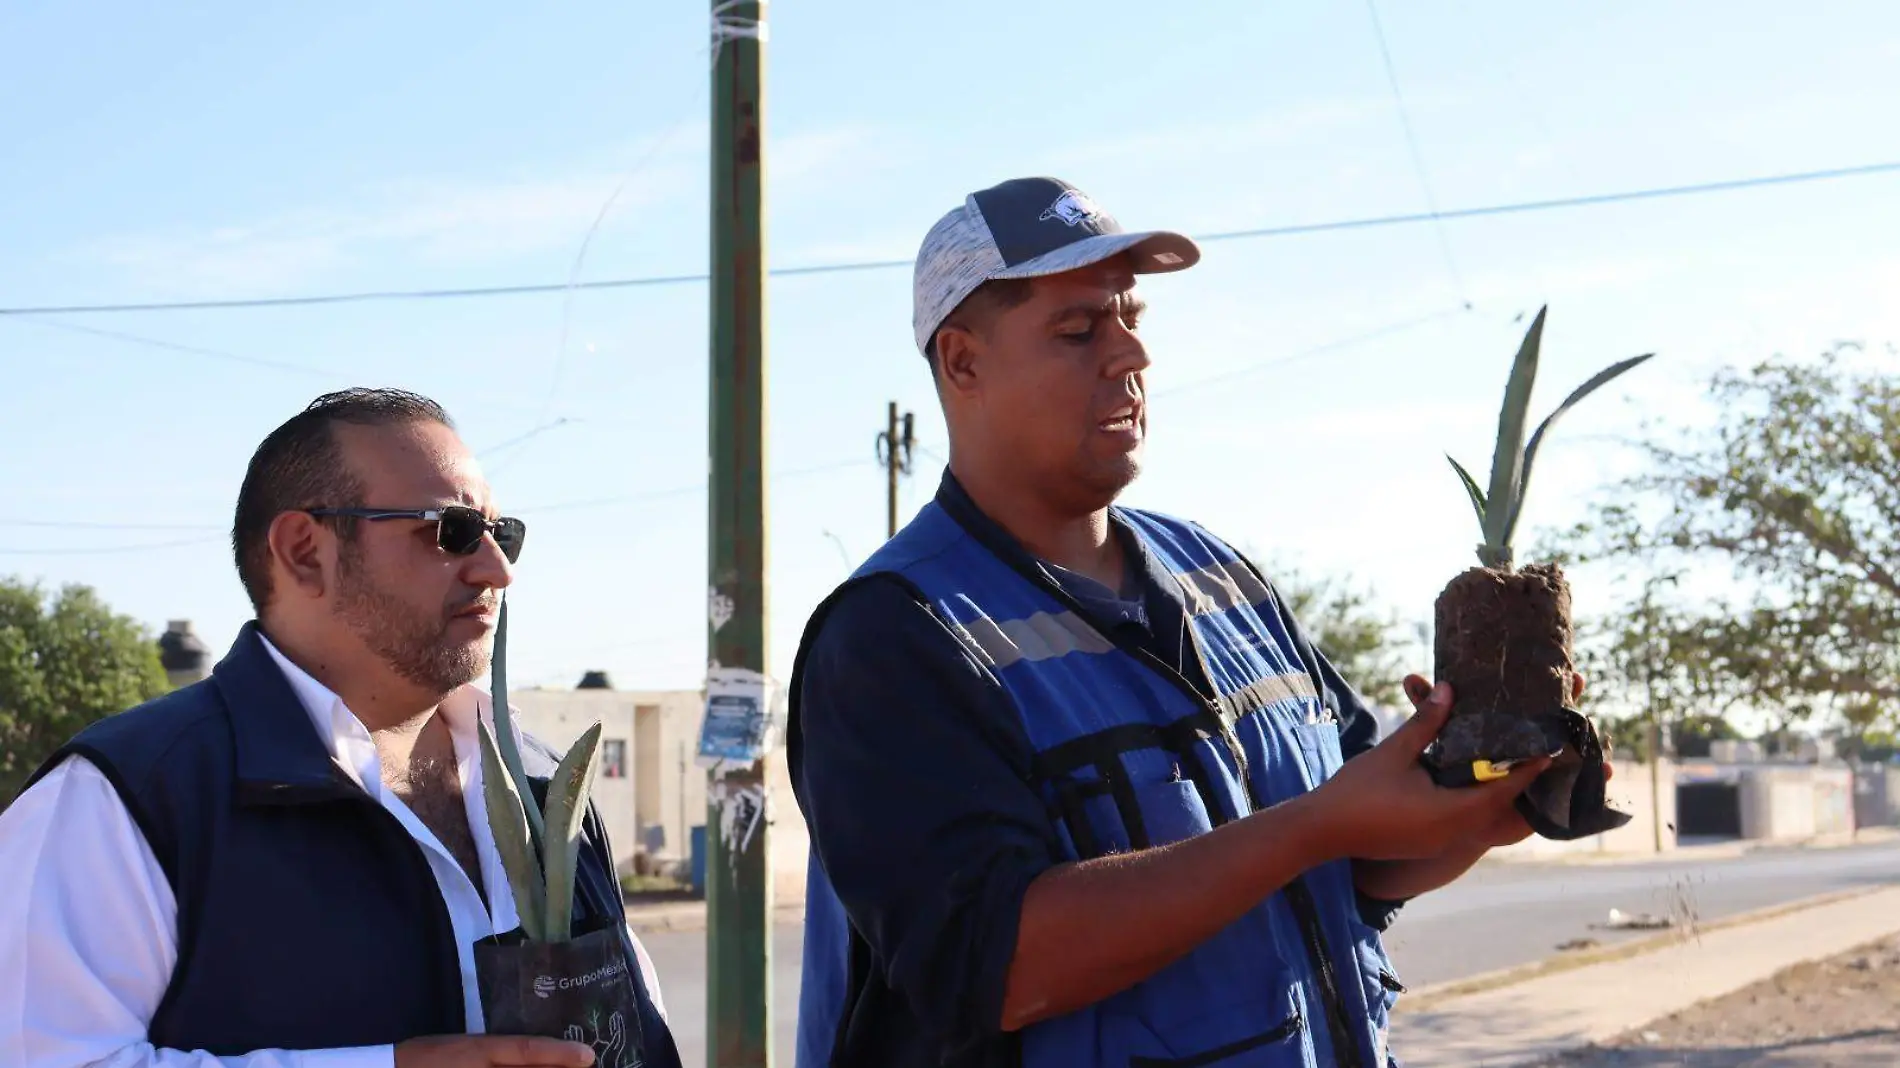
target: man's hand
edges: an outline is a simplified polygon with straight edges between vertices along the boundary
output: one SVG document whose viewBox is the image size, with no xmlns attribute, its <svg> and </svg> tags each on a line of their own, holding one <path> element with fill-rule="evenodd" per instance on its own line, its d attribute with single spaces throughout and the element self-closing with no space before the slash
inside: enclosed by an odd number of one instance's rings
<svg viewBox="0 0 1900 1068">
<path fill-rule="evenodd" d="M 457 1035 L 420 1038 L 402 1042 L 395 1047 L 394 1068 L 590 1068 L 595 1062 L 594 1050 L 588 1045 L 548 1038 L 533 1037 Z"/>
<path fill-rule="evenodd" d="M 1320 837 L 1329 856 L 1379 860 L 1402 860 L 1435 857 L 1478 836 L 1503 836 L 1516 832 L 1509 821 L 1524 824 L 1513 808 L 1514 801 L 1549 764 L 1548 759 L 1526 762 L 1514 767 L 1506 778 L 1470 787 L 1446 788 L 1436 785 L 1419 760 L 1448 719 L 1451 702 L 1449 687 L 1442 683 L 1421 698 L 1415 695 L 1416 713 L 1375 748 L 1354 759 L 1307 797 L 1324 829 Z"/>
<path fill-rule="evenodd" d="M 1526 839 L 1534 830 L 1513 805 L 1498 813 L 1494 819 L 1476 828 L 1464 844 L 1481 851 L 1513 845 Z M 1441 697 L 1445 711 L 1449 710 L 1451 699 L 1449 688 L 1442 684 L 1435 688 L 1420 675 L 1409 675 L 1403 681 L 1403 688 L 1418 714 L 1438 711 Z M 1603 769 L 1606 782 L 1613 778 L 1614 770 L 1610 761 L 1612 744 L 1610 736 L 1598 729 L 1603 749 Z M 1579 701 L 1586 686 L 1582 673 L 1574 673 L 1574 697 Z M 1598 725 L 1591 720 L 1593 730 Z"/>
</svg>

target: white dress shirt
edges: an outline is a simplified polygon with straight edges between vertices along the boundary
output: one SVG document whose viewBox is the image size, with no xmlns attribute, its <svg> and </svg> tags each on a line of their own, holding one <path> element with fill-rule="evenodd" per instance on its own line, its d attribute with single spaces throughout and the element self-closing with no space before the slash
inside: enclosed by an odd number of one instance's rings
<svg viewBox="0 0 1900 1068">
<path fill-rule="evenodd" d="M 0 1064 L 8 1068 L 393 1068 L 393 1046 L 302 1051 L 262 1050 L 235 1056 L 156 1048 L 147 1041 L 148 1024 L 169 982 L 176 958 L 176 904 L 169 881 L 114 788 L 96 766 L 78 756 L 62 762 L 0 814 Z M 285 673 L 316 729 L 343 771 L 400 821 L 423 850 L 451 919 L 461 965 L 468 1032 L 484 1030 L 472 949 L 479 939 L 516 928 L 519 918 L 484 810 L 477 717 L 493 725 L 489 695 L 470 685 L 454 693 L 439 710 L 451 733 L 468 820 L 489 894 L 488 907 L 455 857 L 403 802 L 383 785 L 379 758 L 368 731 L 335 694 L 290 662 L 267 639 L 264 646 Z M 632 940 L 646 987 L 662 1017 L 666 1013 L 651 960 L 636 934 Z M 376 963 L 363 961 L 366 977 Z"/>
</svg>

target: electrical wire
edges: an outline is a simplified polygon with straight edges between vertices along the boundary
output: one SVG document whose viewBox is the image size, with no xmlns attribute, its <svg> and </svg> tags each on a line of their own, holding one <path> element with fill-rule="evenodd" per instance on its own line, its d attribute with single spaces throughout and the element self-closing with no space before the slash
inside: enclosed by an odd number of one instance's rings
<svg viewBox="0 0 1900 1068">
<path fill-rule="evenodd" d="M 1308 348 L 1241 365 L 1211 376 L 1167 386 L 1152 393 L 1156 399 L 1228 382 L 1274 368 L 1281 367 L 1402 333 L 1469 312 L 1469 304 L 1421 316 L 1394 322 L 1361 333 L 1315 345 Z"/>
<path fill-rule="evenodd" d="M 1860 165 L 1677 185 L 1413 213 L 1403 213 L 1207 233 L 1195 237 L 1203 243 L 1274 238 L 1578 208 L 1820 182 L 1900 172 L 1900 160 Z M 709 280 L 709 274 L 699 273 L 566 282 L 444 289 L 385 290 L 296 296 L 161 302 L 82 304 L 0 307 L 0 318 L 61 314 L 99 314 L 275 308 L 385 301 L 421 301 L 543 294 L 575 290 L 605 290 L 695 284 Z M 798 277 L 911 268 L 911 259 L 891 259 L 770 269 L 771 277 Z"/>
<path fill-rule="evenodd" d="M 1406 104 L 1375 0 L 1367 0 L 1367 6 L 1384 69 L 1394 99 L 1395 107 L 1417 179 L 1424 197 L 1450 281 L 1468 308 L 1471 302 L 1454 254 L 1445 222 L 1439 210 L 1436 194 Z"/>
<path fill-rule="evenodd" d="M 707 492 L 707 484 L 703 481 L 697 483 L 616 496 L 560 502 L 516 509 L 523 517 L 554 512 L 610 507 L 702 493 Z M 770 478 L 772 482 L 815 475 L 849 468 L 877 466 L 874 461 L 855 459 L 777 473 Z"/>
<path fill-rule="evenodd" d="M 163 542 L 84 548 L 0 548 L 0 556 L 102 555 L 152 551 L 208 544 L 224 540 L 221 536 L 213 536 Z"/>
</svg>

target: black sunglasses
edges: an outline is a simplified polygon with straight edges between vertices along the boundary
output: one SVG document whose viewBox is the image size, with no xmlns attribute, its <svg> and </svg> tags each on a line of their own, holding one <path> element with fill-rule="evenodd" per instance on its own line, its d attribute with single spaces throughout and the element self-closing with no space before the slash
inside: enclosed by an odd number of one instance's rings
<svg viewBox="0 0 1900 1068">
<path fill-rule="evenodd" d="M 517 562 L 525 537 L 525 524 L 521 519 L 501 517 L 491 521 L 480 510 L 460 505 L 451 505 L 435 509 L 399 510 L 356 508 L 319 508 L 303 509 L 309 515 L 348 517 L 372 521 L 400 519 L 434 522 L 437 526 L 437 545 L 447 552 L 458 555 L 472 555 L 486 535 L 491 535 L 511 564 Z"/>
</svg>

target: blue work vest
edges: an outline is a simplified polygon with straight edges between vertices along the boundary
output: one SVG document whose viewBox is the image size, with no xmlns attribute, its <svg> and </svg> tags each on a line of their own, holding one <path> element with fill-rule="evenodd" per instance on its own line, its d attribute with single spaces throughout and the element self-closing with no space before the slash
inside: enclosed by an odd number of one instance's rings
<svg viewBox="0 0 1900 1068">
<path fill-rule="evenodd" d="M 462 977 L 452 924 L 422 849 L 392 815 L 345 775 L 320 740 L 295 692 L 260 640 L 253 621 L 208 678 L 89 726 L 40 766 L 28 787 L 70 755 L 87 759 L 110 781 L 153 851 L 177 902 L 177 964 L 148 1028 L 147 1041 L 158 1047 L 233 1056 L 260 1049 L 318 1049 L 389 1044 L 420 1036 L 465 1032 Z M 576 930 L 607 922 L 625 931 L 625 913 L 603 825 L 590 803 L 575 874 Z M 638 967 L 629 967 L 640 1000 L 644 1066 L 681 1068 L 674 1040 L 646 990 Z M 543 801 L 559 755 L 532 737 L 523 736 L 522 758 L 537 804 Z"/>
<path fill-rule="evenodd" d="M 1173 669 L 1140 647 L 1120 645 L 1087 622 L 1076 601 L 1033 569 L 1004 560 L 935 502 L 861 568 L 857 577 L 888 573 L 905 580 L 994 675 L 1013 700 L 1034 753 L 1034 778 L 1068 862 L 1174 843 L 1311 790 L 1335 773 L 1342 763 L 1338 722 L 1285 628 L 1269 584 L 1231 549 L 1193 523 L 1123 508 L 1115 513 L 1158 566 L 1181 585 L 1196 655 L 1218 700 L 1210 700 Z M 1032 1025 L 1016 1036 L 1024 1068 L 1205 1066 L 1209 1068 L 1388 1068 L 1385 1029 L 1400 987 L 1378 933 L 1358 915 L 1349 860 L 1313 868 L 1196 949 L 1139 984 L 1086 1008 Z M 813 851 L 809 876 L 798 1068 L 832 1064 L 840 1024 L 872 963 Z"/>
</svg>

